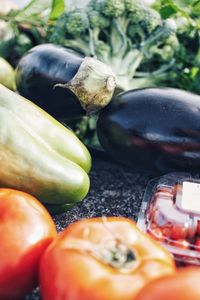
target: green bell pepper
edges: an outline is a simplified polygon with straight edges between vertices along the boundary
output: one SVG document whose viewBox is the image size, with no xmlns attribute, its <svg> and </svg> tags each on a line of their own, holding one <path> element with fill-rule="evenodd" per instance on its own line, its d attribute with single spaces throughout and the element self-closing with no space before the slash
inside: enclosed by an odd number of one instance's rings
<svg viewBox="0 0 200 300">
<path fill-rule="evenodd" d="M 18 189 L 36 196 L 39 200 L 45 204 L 53 207 L 58 206 L 64 210 L 67 209 L 77 202 L 82 200 L 88 192 L 89 188 L 89 180 L 88 173 L 91 167 L 91 157 L 87 149 L 71 130 L 65 127 L 34 104 L 0 84 L 0 160 L 1 164 L 0 171 L 0 186 Z"/>
</svg>

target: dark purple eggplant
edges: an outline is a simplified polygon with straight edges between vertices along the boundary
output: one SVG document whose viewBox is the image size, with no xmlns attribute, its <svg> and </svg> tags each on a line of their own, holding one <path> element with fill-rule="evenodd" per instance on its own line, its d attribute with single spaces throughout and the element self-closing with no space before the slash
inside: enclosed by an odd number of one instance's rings
<svg viewBox="0 0 200 300">
<path fill-rule="evenodd" d="M 16 81 L 17 89 L 21 95 L 31 100 L 50 114 L 59 119 L 74 118 L 85 114 L 85 110 L 88 113 L 95 111 L 107 105 L 111 98 L 115 87 L 115 76 L 109 67 L 94 58 L 88 57 L 85 58 L 75 51 L 63 47 L 50 44 L 43 44 L 33 48 L 20 60 L 16 70 Z"/>
<path fill-rule="evenodd" d="M 100 113 L 97 125 L 97 129 L 98 137 L 103 148 L 115 159 L 129 166 L 136 167 L 154 168 L 155 167 L 168 170 L 179 168 L 192 167 L 200 167 L 200 96 L 181 90 L 170 88 L 147 88 L 145 89 L 127 91 L 114 96 L 110 104 Z"/>
</svg>

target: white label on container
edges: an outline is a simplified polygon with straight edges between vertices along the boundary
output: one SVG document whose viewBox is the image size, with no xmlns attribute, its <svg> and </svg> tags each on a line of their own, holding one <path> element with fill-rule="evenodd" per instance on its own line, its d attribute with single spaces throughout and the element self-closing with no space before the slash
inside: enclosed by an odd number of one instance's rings
<svg viewBox="0 0 200 300">
<path fill-rule="evenodd" d="M 182 189 L 182 199 L 181 203 L 182 209 L 193 212 L 194 213 L 200 213 L 200 185 L 199 183 L 187 182 L 183 182 Z"/>
</svg>

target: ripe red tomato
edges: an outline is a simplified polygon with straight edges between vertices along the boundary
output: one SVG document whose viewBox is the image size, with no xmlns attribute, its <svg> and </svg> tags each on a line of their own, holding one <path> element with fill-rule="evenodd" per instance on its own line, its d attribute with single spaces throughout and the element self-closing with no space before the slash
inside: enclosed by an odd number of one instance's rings
<svg viewBox="0 0 200 300">
<path fill-rule="evenodd" d="M 16 300 L 21 299 L 37 285 L 38 281 L 38 271 L 40 258 L 46 248 L 56 235 L 56 229 L 53 221 L 48 212 L 39 201 L 32 196 L 23 192 L 10 189 L 0 189 L 0 299 L 5 300 Z"/>
<path fill-rule="evenodd" d="M 177 273 L 164 277 L 157 279 L 153 281 L 148 284 L 140 291 L 135 300 L 200 300 L 200 268 L 188 268 L 178 271 Z"/>
<path fill-rule="evenodd" d="M 138 291 L 148 282 L 155 278 L 174 272 L 174 263 L 172 257 L 168 252 L 149 236 L 141 232 L 131 220 L 119 217 L 112 217 L 105 219 L 100 218 L 83 220 L 70 225 L 48 248 L 41 260 L 40 271 L 40 283 L 42 298 L 44 300 L 133 300 Z"/>
</svg>

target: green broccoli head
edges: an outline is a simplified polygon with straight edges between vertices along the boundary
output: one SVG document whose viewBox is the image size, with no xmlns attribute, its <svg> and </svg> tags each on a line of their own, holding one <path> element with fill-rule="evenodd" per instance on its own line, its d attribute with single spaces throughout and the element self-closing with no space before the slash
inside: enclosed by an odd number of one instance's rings
<svg viewBox="0 0 200 300">
<path fill-rule="evenodd" d="M 179 41 L 176 35 L 174 34 L 173 34 L 168 38 L 166 39 L 165 44 L 170 46 L 171 48 L 175 50 L 179 49 L 180 45 Z"/>
<path fill-rule="evenodd" d="M 157 26 L 161 25 L 161 21 L 162 22 L 160 14 L 155 10 L 151 8 L 143 6 L 142 4 L 138 5 L 138 4 L 133 7 L 132 11 L 129 11 L 129 16 L 130 22 L 131 24 L 135 24 L 139 27 L 142 27 L 142 31 L 143 30 L 147 33 L 151 33 Z"/>
<path fill-rule="evenodd" d="M 139 26 L 136 24 L 129 24 L 128 28 L 127 29 L 127 33 L 128 37 L 133 41 L 131 42 L 138 44 L 145 40 L 146 35 L 144 31 L 141 26 Z"/>
<path fill-rule="evenodd" d="M 160 14 L 155 10 L 150 8 L 146 8 L 144 11 L 144 19 L 142 23 L 142 24 L 147 32 L 149 34 L 155 30 L 156 28 L 156 27 L 160 26 L 162 22 Z"/>
<path fill-rule="evenodd" d="M 66 33 L 76 37 L 79 36 L 86 31 L 89 27 L 89 22 L 88 18 L 87 13 L 82 10 L 77 10 L 76 8 L 76 10 L 68 12 L 66 15 L 65 22 Z"/>
<path fill-rule="evenodd" d="M 61 45 L 65 42 L 66 28 L 66 18 L 67 14 L 65 13 L 64 12 L 58 20 L 57 20 L 55 25 L 52 31 L 51 27 L 48 33 L 49 37 L 49 41 L 56 44 L 61 44 Z"/>
<path fill-rule="evenodd" d="M 142 13 L 142 11 L 145 7 L 140 0 L 124 0 L 125 8 L 128 13 L 137 13 L 141 11 Z"/>
<path fill-rule="evenodd" d="M 110 23 L 110 20 L 104 16 L 100 13 L 94 10 L 92 10 L 88 12 L 89 23 L 91 28 L 95 28 L 102 29 L 109 27 Z"/>
<path fill-rule="evenodd" d="M 95 52 L 98 58 L 99 58 L 105 62 L 109 61 L 109 57 L 111 54 L 111 47 L 110 49 L 109 45 L 102 41 L 99 41 L 96 45 L 96 52 Z"/>
<path fill-rule="evenodd" d="M 129 18 L 130 20 L 129 25 L 127 29 L 127 34 L 131 39 L 132 40 L 138 43 L 139 42 L 144 41 L 156 28 L 162 24 L 162 22 L 160 14 L 152 8 L 146 7 L 140 4 L 139 6 L 138 4 L 133 7 L 132 5 L 132 9 L 131 13 L 129 10 Z"/>
<path fill-rule="evenodd" d="M 125 11 L 125 5 L 124 0 L 92 0 L 89 5 L 91 7 L 95 10 L 108 17 L 118 17 L 122 15 Z"/>
<path fill-rule="evenodd" d="M 124 13 L 125 9 L 124 1 L 120 0 L 105 0 L 101 2 L 104 2 L 103 7 L 103 11 L 106 16 L 116 17 L 120 16 Z"/>
</svg>

